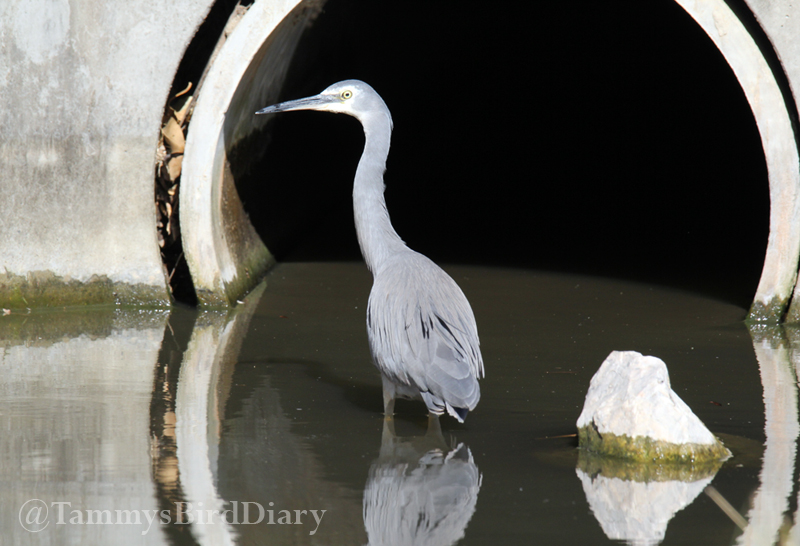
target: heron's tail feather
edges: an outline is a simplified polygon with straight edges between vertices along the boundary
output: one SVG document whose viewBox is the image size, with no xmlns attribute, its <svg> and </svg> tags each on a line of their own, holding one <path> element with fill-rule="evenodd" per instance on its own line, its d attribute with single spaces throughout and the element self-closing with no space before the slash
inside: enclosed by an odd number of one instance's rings
<svg viewBox="0 0 800 546">
<path fill-rule="evenodd" d="M 432 413 L 436 415 L 442 415 L 445 411 L 451 416 L 455 418 L 461 423 L 463 423 L 470 409 L 466 408 L 456 407 L 427 391 L 421 391 L 420 394 L 428 409 Z"/>
<path fill-rule="evenodd" d="M 463 423 L 467 415 L 469 410 L 466 408 L 457 408 L 450 405 L 446 403 L 446 407 L 448 414 L 452 416 L 457 419 L 459 423 Z"/>
</svg>

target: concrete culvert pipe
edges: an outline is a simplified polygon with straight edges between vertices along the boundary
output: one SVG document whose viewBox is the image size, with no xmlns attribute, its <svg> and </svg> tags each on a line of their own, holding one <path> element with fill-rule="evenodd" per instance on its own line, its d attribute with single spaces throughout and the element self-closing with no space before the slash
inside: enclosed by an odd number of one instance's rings
<svg viewBox="0 0 800 546">
<path fill-rule="evenodd" d="M 256 110 L 279 99 L 297 98 L 278 95 L 294 51 L 306 25 L 319 11 L 319 3 L 268 2 L 264 0 L 254 3 L 213 62 L 190 128 L 184 165 L 184 182 L 181 188 L 181 224 L 184 235 L 184 251 L 201 304 L 225 304 L 233 302 L 253 286 L 273 258 L 253 228 L 239 200 L 231 172 L 230 153 L 244 142 L 251 156 L 260 155 L 259 143 L 246 143 L 262 122 L 251 114 Z M 723 2 L 676 2 L 709 38 L 724 57 L 744 93 L 757 125 L 768 173 L 771 216 L 765 262 L 750 314 L 751 320 L 780 321 L 788 305 L 795 282 L 800 241 L 797 218 L 800 202 L 797 198 L 800 172 L 791 121 L 794 104 L 785 104 L 787 93 L 773 71 L 779 69 L 764 58 L 764 44 L 760 46 L 737 15 Z M 401 185 L 418 184 L 406 206 L 416 213 L 422 191 L 429 206 L 443 215 L 435 220 L 445 227 L 459 220 L 446 210 L 458 210 L 465 202 L 480 203 L 488 208 L 506 194 L 496 188 L 470 194 L 466 192 L 482 174 L 474 169 L 466 174 L 448 171 L 448 175 L 461 183 L 449 184 L 437 176 L 444 162 L 456 169 L 463 159 L 458 153 L 441 159 L 433 171 L 417 166 L 412 178 L 399 174 L 409 162 L 415 165 L 424 150 L 403 147 L 403 129 L 411 127 L 421 138 L 425 138 L 425 125 L 434 120 L 413 119 L 413 113 L 436 101 L 430 87 L 438 84 L 434 80 L 421 82 L 417 76 L 426 68 L 413 54 L 424 46 L 415 43 L 426 35 L 421 21 L 418 36 L 394 35 L 389 27 L 381 27 L 415 67 L 403 78 L 393 78 L 399 90 L 409 86 L 416 90 L 412 101 L 389 86 L 387 100 L 395 113 L 397 131 L 387 177 L 389 209 L 402 210 Z M 560 250 L 548 249 L 548 241 L 542 239 L 534 209 L 528 210 L 528 226 L 523 226 L 524 211 L 505 205 L 503 210 L 485 210 L 486 216 L 515 224 L 518 237 L 515 244 L 503 246 L 502 234 L 492 235 L 492 226 L 462 234 L 467 246 L 458 255 L 451 246 L 442 253 L 449 259 L 474 260 L 478 255 L 493 262 L 492 255 L 504 255 L 507 262 L 534 267 L 553 265 L 547 253 L 564 255 L 563 248 L 584 237 L 561 230 Z M 476 139 L 487 131 L 479 126 L 482 110 L 463 98 L 475 96 L 474 92 L 491 92 L 493 100 L 532 92 L 533 109 L 541 109 L 546 103 L 541 101 L 543 92 L 520 81 L 510 90 L 506 81 L 494 79 L 486 86 L 493 73 L 484 70 L 481 58 L 471 57 L 476 70 L 468 76 L 458 70 L 458 59 L 448 58 L 456 72 L 438 75 L 454 92 L 447 94 L 447 109 L 458 111 L 473 120 Z M 362 71 L 375 72 L 385 59 L 398 61 L 383 50 L 369 58 L 372 41 L 359 42 L 355 37 L 352 43 L 333 41 L 344 47 L 336 53 L 349 60 L 361 71 L 343 72 L 320 84 L 320 89 L 337 79 L 352 77 L 370 78 Z M 562 175 L 547 174 L 548 157 L 537 159 L 538 182 L 533 185 L 538 201 L 557 204 L 552 182 Z M 374 41 L 375 21 L 348 22 L 368 10 L 351 6 L 350 20 L 342 18 Z M 480 147 L 486 163 L 495 166 L 512 162 L 511 147 L 493 161 L 490 141 L 484 141 Z M 586 264 L 598 264 L 597 259 L 577 250 L 565 267 L 587 270 Z M 649 255 L 646 248 L 655 244 L 642 233 L 638 242 L 620 243 L 640 248 L 647 256 L 658 254 L 652 247 Z M 470 29 L 468 15 L 450 12 L 454 29 Z M 521 257 L 519 242 L 523 239 L 531 244 L 538 261 Z M 400 234 L 414 240 L 413 225 L 403 225 L 402 212 L 396 219 Z M 608 189 L 606 206 L 618 206 L 619 194 Z M 624 241 L 633 236 L 609 227 L 607 231 Z M 434 243 L 437 232 L 426 231 L 422 245 Z M 481 28 L 494 37 L 494 25 L 488 17 Z M 509 57 L 494 57 L 494 64 L 512 67 Z M 683 275 L 697 276 L 696 268 L 707 267 L 694 262 Z M 591 110 L 593 87 L 589 84 L 584 97 Z M 654 139 L 663 133 L 663 127 L 650 126 Z M 675 241 L 675 253 L 684 253 L 683 243 Z M 493 49 L 487 41 L 483 49 L 496 53 L 504 48 Z M 661 100 L 672 101 L 674 97 L 664 90 Z M 326 178 L 334 176 L 333 167 L 327 164 Z M 652 200 L 637 206 L 651 211 Z M 555 22 L 546 9 L 538 14 Z M 451 204 L 444 208 L 432 205 L 438 201 Z M 447 41 L 457 40 L 460 33 L 448 35 Z M 509 139 L 519 141 L 520 135 L 498 141 L 497 146 Z M 448 245 L 457 245 L 457 238 L 448 237 Z M 503 112 L 495 112 L 494 118 L 506 119 Z M 608 177 L 608 173 L 597 171 L 593 176 Z M 432 44 L 427 51 L 436 51 L 440 45 Z M 634 267 L 641 267 L 641 258 L 636 258 Z M 437 199 L 436 194 L 447 194 L 447 199 Z M 397 21 L 397 27 L 408 28 L 402 21 Z M 593 230 L 605 227 L 593 222 Z M 678 262 L 666 266 L 678 270 Z M 542 116 L 529 129 L 537 128 Z M 752 229 L 761 232 L 757 221 Z M 570 65 L 570 57 L 564 57 L 563 62 Z M 310 148 L 303 157 L 316 152 Z M 680 19 L 673 8 L 671 16 Z M 386 85 L 379 88 L 386 96 Z M 353 173 L 342 171 L 343 178 Z M 621 269 L 632 271 L 631 264 Z M 752 270 L 753 262 L 743 269 Z M 577 212 L 571 209 L 564 217 Z M 481 251 L 473 252 L 477 243 Z M 422 182 L 413 179 L 429 177 Z"/>
<path fill-rule="evenodd" d="M 191 274 L 198 301 L 202 305 L 229 305 L 248 292 L 261 278 L 273 259 L 249 221 L 240 202 L 227 155 L 260 128 L 266 120 L 253 115 L 260 106 L 276 99 L 290 64 L 293 52 L 304 31 L 320 10 L 322 1 L 262 1 L 253 2 L 211 62 L 197 100 L 187 138 L 180 191 L 180 220 L 184 252 Z"/>
</svg>

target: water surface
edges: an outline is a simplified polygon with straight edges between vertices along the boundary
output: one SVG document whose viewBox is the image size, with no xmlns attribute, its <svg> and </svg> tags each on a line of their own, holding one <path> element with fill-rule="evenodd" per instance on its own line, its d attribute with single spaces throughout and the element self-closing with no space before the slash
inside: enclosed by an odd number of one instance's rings
<svg viewBox="0 0 800 546">
<path fill-rule="evenodd" d="M 472 303 L 478 323 L 486 369 L 481 402 L 463 425 L 441 418 L 441 435 L 429 430 L 422 403 L 398 402 L 393 432 L 383 419 L 380 379 L 369 358 L 364 311 L 372 279 L 362 263 L 291 263 L 277 266 L 258 289 L 231 313 L 178 308 L 168 313 L 103 309 L 8 315 L 1 318 L 3 375 L 0 381 L 0 417 L 3 428 L 0 507 L 5 544 L 536 544 L 770 544 L 793 530 L 796 496 L 794 460 L 798 430 L 794 331 L 777 328 L 747 328 L 742 321 L 745 309 L 688 293 L 613 280 L 512 269 L 447 266 Z M 611 350 L 635 350 L 666 361 L 674 390 L 735 453 L 708 482 L 636 483 L 580 472 L 574 432 L 590 379 Z M 646 511 L 681 489 L 686 499 L 648 516 Z"/>
</svg>

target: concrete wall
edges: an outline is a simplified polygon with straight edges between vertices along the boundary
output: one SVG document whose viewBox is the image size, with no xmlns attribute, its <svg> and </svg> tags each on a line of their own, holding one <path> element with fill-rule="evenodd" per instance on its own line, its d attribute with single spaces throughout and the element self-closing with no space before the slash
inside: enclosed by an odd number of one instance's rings
<svg viewBox="0 0 800 546">
<path fill-rule="evenodd" d="M 154 162 L 164 106 L 184 50 L 214 0 L 180 0 L 165 3 L 152 0 L 118 3 L 77 0 L 6 0 L 0 4 L 0 176 L 3 197 L 0 201 L 0 307 L 14 307 L 102 303 L 169 304 L 169 294 L 157 243 L 154 198 Z"/>
</svg>

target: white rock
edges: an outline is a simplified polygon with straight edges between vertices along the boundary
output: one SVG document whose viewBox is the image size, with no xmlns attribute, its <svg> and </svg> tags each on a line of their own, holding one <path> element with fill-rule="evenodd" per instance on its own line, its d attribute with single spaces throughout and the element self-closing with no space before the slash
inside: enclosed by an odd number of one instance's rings
<svg viewBox="0 0 800 546">
<path fill-rule="evenodd" d="M 578 429 L 594 424 L 600 434 L 607 433 L 632 437 L 641 436 L 676 444 L 716 444 L 717 440 L 699 419 L 671 388 L 666 365 L 661 359 L 631 351 L 614 351 L 609 355 L 591 381 L 582 412 L 577 422 Z"/>
</svg>

